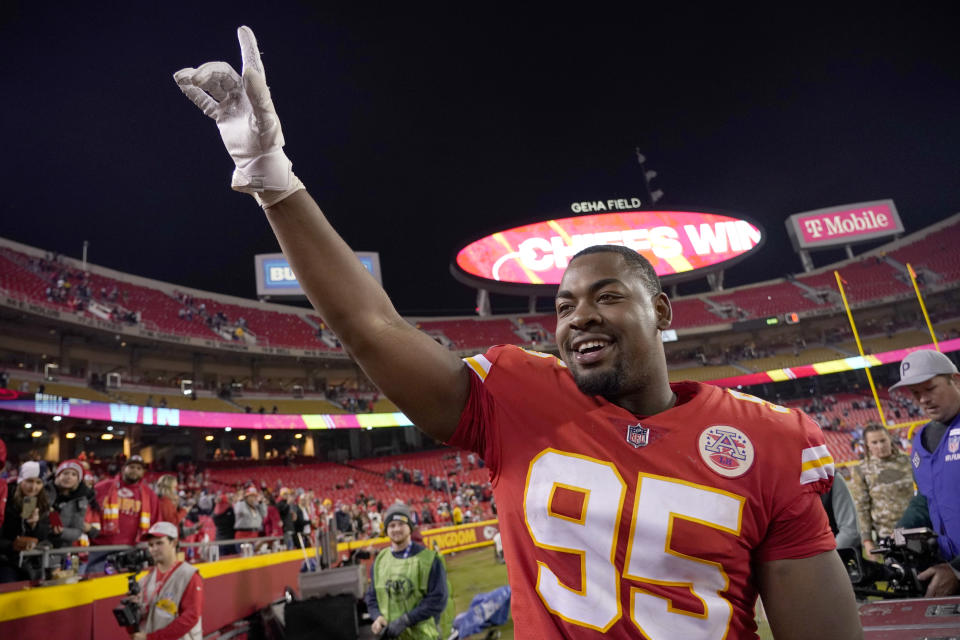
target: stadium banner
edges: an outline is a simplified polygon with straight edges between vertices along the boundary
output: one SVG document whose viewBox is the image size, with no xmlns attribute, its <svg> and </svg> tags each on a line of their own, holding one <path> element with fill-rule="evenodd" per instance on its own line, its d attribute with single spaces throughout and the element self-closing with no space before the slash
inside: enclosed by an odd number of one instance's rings
<svg viewBox="0 0 960 640">
<path fill-rule="evenodd" d="M 806 365 L 784 368 L 714 380 L 710 380 L 711 384 L 722 387 L 748 386 L 788 380 L 860 369 L 894 363 L 898 363 L 911 352 L 922 349 L 937 349 L 931 342 L 929 344 L 862 356 L 856 356 Z M 946 353 L 960 350 L 960 338 L 939 342 L 939 351 Z"/>
<path fill-rule="evenodd" d="M 493 233 L 470 243 L 458 251 L 451 265 L 452 274 L 466 284 L 495 291 L 518 292 L 523 290 L 541 293 L 556 287 L 571 257 L 584 248 L 596 245 L 622 245 L 636 250 L 647 258 L 664 281 L 670 283 L 701 277 L 709 272 L 729 266 L 757 250 L 764 243 L 764 233 L 757 224 L 745 218 L 716 212 L 686 211 L 618 210 L 542 221 Z M 574 211 L 603 211 L 629 205 L 629 200 L 615 200 L 575 203 Z"/>
<path fill-rule="evenodd" d="M 795 250 L 816 250 L 842 246 L 896 235 L 904 232 L 904 227 L 892 199 L 886 199 L 838 206 L 799 213 L 790 216 L 785 220 L 786 229 Z"/>
<path fill-rule="evenodd" d="M 493 519 L 468 524 L 440 527 L 427 530 L 420 528 L 416 530 L 422 538 L 422 542 L 427 548 L 436 549 L 442 554 L 447 554 L 492 545 L 494 536 L 499 530 L 498 519 Z M 377 551 L 390 545 L 390 540 L 387 536 L 370 539 L 339 543 L 337 547 L 338 553 L 345 554 L 357 549 L 365 549 Z"/>
<path fill-rule="evenodd" d="M 178 427 L 235 428 L 242 429 L 309 430 L 357 428 L 408 427 L 414 424 L 401 412 L 350 414 L 254 414 L 171 409 L 114 403 L 105 403 L 48 394 L 31 394 L 8 389 L 0 389 L 0 410 L 130 424 Z M 900 362 L 908 354 L 919 349 L 935 349 L 933 343 L 875 354 L 858 356 L 713 380 L 708 382 L 721 387 L 748 386 L 854 370 Z M 939 342 L 939 350 L 944 353 L 960 350 L 960 338 Z"/>
<path fill-rule="evenodd" d="M 256 287 L 258 297 L 305 297 L 305 293 L 300 286 L 288 260 L 282 253 L 273 253 L 269 254 L 258 254 L 254 256 Z M 379 256 L 378 252 L 354 252 L 361 263 L 382 286 L 382 281 Z"/>
<path fill-rule="evenodd" d="M 272 414 L 216 412 L 140 406 L 127 404 L 98 402 L 47 394 L 30 394 L 7 389 L 0 389 L 0 410 L 120 423 L 158 426 L 254 429 L 294 429 L 301 430 L 359 428 L 401 427 L 412 426 L 412 422 L 402 413 L 324 414 Z"/>
</svg>

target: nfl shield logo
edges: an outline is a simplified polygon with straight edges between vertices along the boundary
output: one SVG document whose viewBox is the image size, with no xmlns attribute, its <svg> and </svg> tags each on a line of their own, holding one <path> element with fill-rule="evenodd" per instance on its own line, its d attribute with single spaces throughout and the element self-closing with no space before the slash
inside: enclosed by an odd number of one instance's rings
<svg viewBox="0 0 960 640">
<path fill-rule="evenodd" d="M 626 441 L 635 448 L 646 446 L 649 441 L 649 428 L 645 427 L 640 424 L 628 426 L 626 434 Z"/>
<path fill-rule="evenodd" d="M 960 435 L 950 435 L 948 441 L 948 448 L 950 453 L 956 453 L 960 448 Z"/>
</svg>

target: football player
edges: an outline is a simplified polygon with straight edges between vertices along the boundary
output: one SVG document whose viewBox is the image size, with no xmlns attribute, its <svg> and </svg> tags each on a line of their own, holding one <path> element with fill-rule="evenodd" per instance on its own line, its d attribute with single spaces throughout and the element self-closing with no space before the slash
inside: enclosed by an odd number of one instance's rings
<svg viewBox="0 0 960 640">
<path fill-rule="evenodd" d="M 556 296 L 558 358 L 503 345 L 464 361 L 406 322 L 338 234 L 294 174 L 251 29 L 239 28 L 243 73 L 220 61 L 180 70 L 173 76 L 183 92 L 217 124 L 235 166 L 231 187 L 256 197 L 310 301 L 366 373 L 427 435 L 480 453 L 492 473 L 513 599 L 516 637 L 614 638 L 711 639 L 755 637 L 754 607 L 759 593 L 777 638 L 861 638 L 852 589 L 839 557 L 819 497 L 832 481 L 833 465 L 818 427 L 803 414 L 742 394 L 698 383 L 669 384 L 660 333 L 671 324 L 672 309 L 651 265 L 633 250 L 613 247 L 590 248 L 572 258 Z"/>
</svg>

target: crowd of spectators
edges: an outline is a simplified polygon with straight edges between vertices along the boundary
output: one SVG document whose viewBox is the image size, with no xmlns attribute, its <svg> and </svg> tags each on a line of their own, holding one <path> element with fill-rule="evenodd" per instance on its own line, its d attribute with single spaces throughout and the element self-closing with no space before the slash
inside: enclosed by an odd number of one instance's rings
<svg viewBox="0 0 960 640">
<path fill-rule="evenodd" d="M 328 401 L 350 412 L 359 413 L 373 412 L 373 408 L 380 395 L 379 389 L 363 376 L 359 376 L 354 380 L 341 382 L 336 384 L 326 385 L 325 396 Z"/>
<path fill-rule="evenodd" d="M 6 451 L 0 440 L 0 484 L 10 497 L 0 496 L 0 582 L 36 581 L 63 576 L 67 572 L 94 574 L 113 571 L 106 553 L 86 548 L 107 545 L 136 545 L 150 526 L 160 520 L 177 525 L 181 542 L 200 542 L 255 537 L 277 537 L 288 548 L 316 545 L 324 532 L 337 541 L 355 541 L 382 537 L 384 512 L 391 506 L 385 498 L 391 485 L 402 483 L 435 489 L 432 496 L 410 501 L 409 507 L 415 523 L 426 525 L 461 524 L 490 518 L 496 513 L 490 483 L 460 481 L 463 473 L 483 466 L 472 453 L 462 460 L 459 453 L 449 457 L 449 474 L 432 476 L 399 462 L 381 475 L 382 494 L 357 488 L 351 499 L 326 497 L 321 486 L 285 486 L 280 479 L 269 483 L 258 478 L 254 466 L 244 482 L 228 484 L 211 479 L 209 470 L 200 470 L 191 462 L 181 463 L 169 471 L 151 467 L 139 455 L 98 459 L 85 453 L 58 463 L 43 460 L 35 453 L 18 463 L 5 464 Z M 38 555 L 20 557 L 21 552 L 63 547 L 76 548 L 76 554 L 57 554 L 54 568 L 42 566 Z M 353 488 L 353 477 L 333 489 Z M 222 555 L 237 551 L 232 546 L 222 547 Z M 198 560 L 201 554 L 192 548 L 187 555 Z"/>
<path fill-rule="evenodd" d="M 198 300 L 192 296 L 175 290 L 174 295 L 182 306 L 178 311 L 178 317 L 188 321 L 196 320 L 205 324 L 213 331 L 221 335 L 228 334 L 235 341 L 242 340 L 245 334 L 249 331 L 246 320 L 243 316 L 232 321 L 224 311 L 209 312 L 206 303 Z"/>
<path fill-rule="evenodd" d="M 93 283 L 89 272 L 71 268 L 62 262 L 58 254 L 49 253 L 44 257 L 29 257 L 24 266 L 44 280 L 47 285 L 43 292 L 47 301 L 68 306 L 78 312 L 89 309 L 93 303 L 100 305 L 109 320 L 118 323 L 139 324 L 141 320 L 141 312 L 127 308 L 128 294 L 114 285 L 109 288 L 102 286 L 97 290 Z"/>
</svg>

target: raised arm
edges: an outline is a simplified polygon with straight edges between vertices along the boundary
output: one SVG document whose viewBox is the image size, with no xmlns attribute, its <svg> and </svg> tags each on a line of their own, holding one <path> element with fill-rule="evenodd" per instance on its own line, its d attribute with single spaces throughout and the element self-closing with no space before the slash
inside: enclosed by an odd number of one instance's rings
<svg viewBox="0 0 960 640">
<path fill-rule="evenodd" d="M 243 65 L 242 77 L 226 62 L 211 62 L 176 72 L 173 77 L 185 95 L 217 123 L 224 143 L 235 164 L 232 189 L 252 194 L 265 209 L 269 221 L 299 281 L 316 310 L 371 379 L 421 430 L 442 441 L 451 437 L 467 398 L 469 386 L 468 371 L 459 358 L 401 318 L 380 285 L 370 276 L 303 187 L 282 149 L 284 140 L 253 33 L 247 26 L 238 29 Z"/>
<path fill-rule="evenodd" d="M 400 317 L 386 294 L 332 227 L 311 197 L 302 190 L 266 209 L 268 219 L 303 288 L 316 309 L 370 378 L 421 429 L 434 438 L 446 440 L 452 436 L 468 393 L 468 371 L 458 357 Z"/>
</svg>

